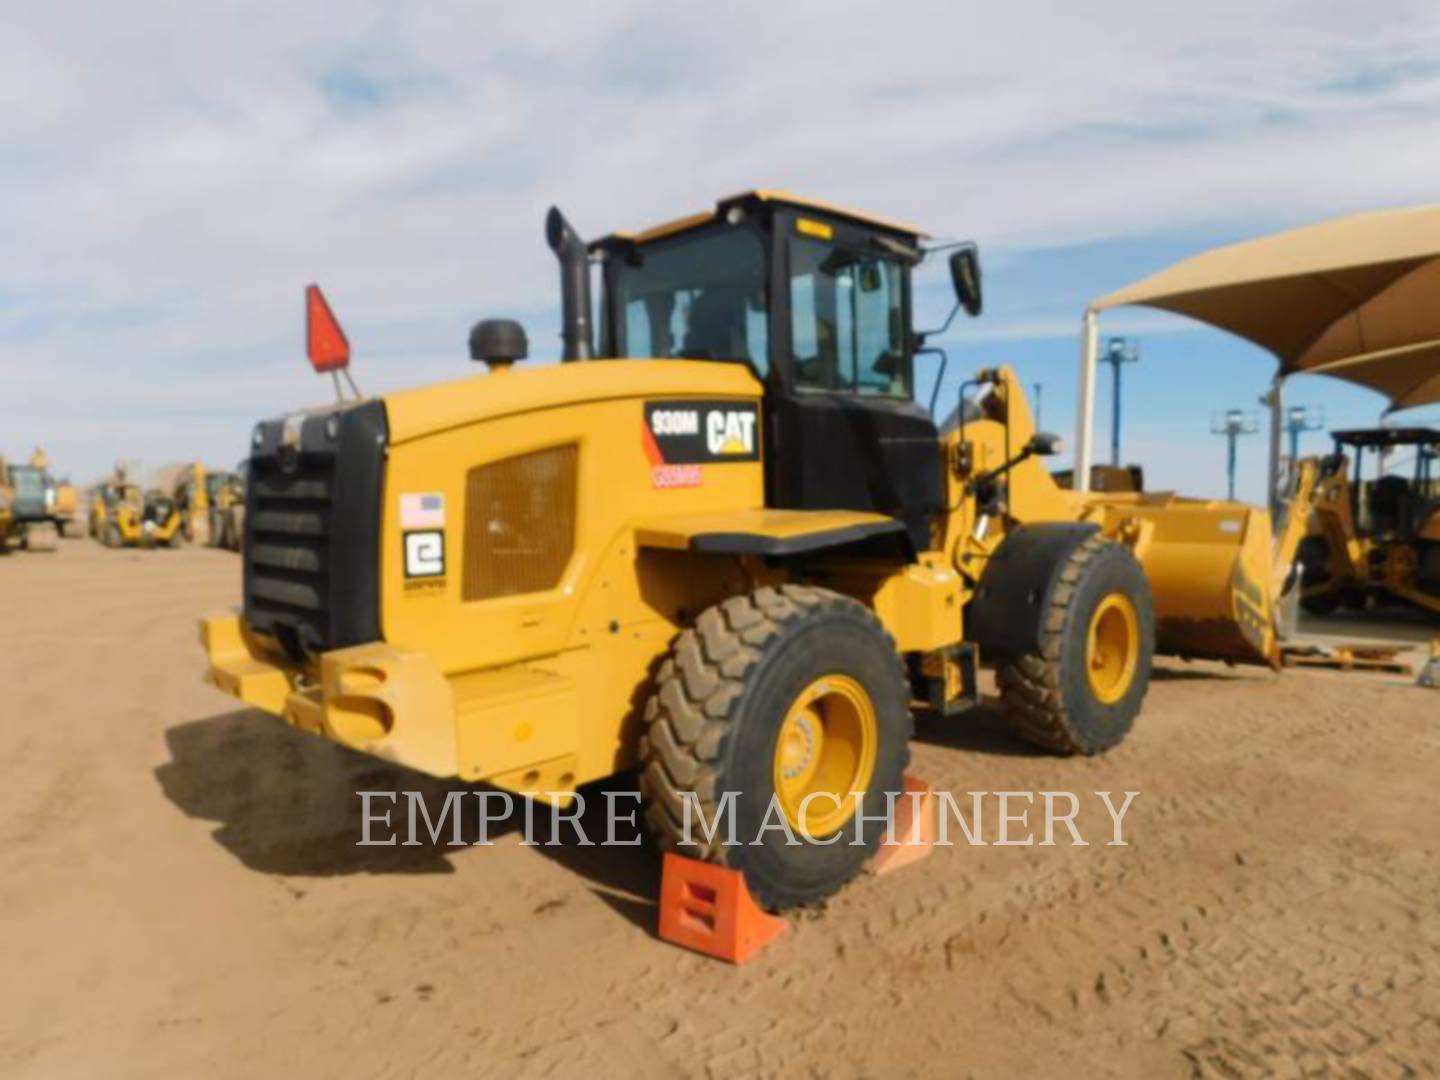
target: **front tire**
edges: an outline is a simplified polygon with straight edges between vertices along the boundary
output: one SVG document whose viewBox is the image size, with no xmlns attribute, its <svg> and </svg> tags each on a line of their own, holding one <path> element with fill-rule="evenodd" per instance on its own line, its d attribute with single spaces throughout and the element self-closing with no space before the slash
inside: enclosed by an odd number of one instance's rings
<svg viewBox="0 0 1440 1080">
<path fill-rule="evenodd" d="M 887 793 L 901 791 L 912 727 L 907 679 L 892 639 L 869 610 L 853 600 L 822 589 L 787 585 L 729 599 L 705 612 L 676 641 L 645 710 L 645 733 L 640 740 L 641 788 L 648 825 L 661 847 L 740 870 L 756 902 L 775 911 L 815 902 L 836 892 L 858 873 L 882 836 Z M 703 836 L 697 807 L 709 824 L 728 806 L 711 839 Z M 692 830 L 686 838 L 684 805 L 692 792 Z M 800 843 L 791 846 L 780 821 Z M 726 844 L 731 822 L 736 844 Z"/>
<path fill-rule="evenodd" d="M 1128 548 L 1095 534 L 1074 548 L 1065 558 L 1041 621 L 1039 651 L 1000 666 L 997 676 L 1004 719 L 1028 741 L 1058 753 L 1094 755 L 1118 745 L 1130 731 L 1148 689 L 1154 653 L 1154 619 L 1152 598 L 1145 572 Z"/>
</svg>

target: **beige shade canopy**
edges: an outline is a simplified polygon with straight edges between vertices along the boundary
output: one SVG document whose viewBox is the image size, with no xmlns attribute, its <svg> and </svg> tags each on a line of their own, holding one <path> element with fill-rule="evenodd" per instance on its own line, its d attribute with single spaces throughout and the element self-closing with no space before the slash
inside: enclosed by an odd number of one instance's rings
<svg viewBox="0 0 1440 1080">
<path fill-rule="evenodd" d="M 1093 312 L 1124 305 L 1143 305 L 1183 314 L 1231 332 L 1270 351 L 1280 360 L 1280 374 L 1326 374 L 1369 388 L 1388 398 L 1391 411 L 1440 401 L 1440 205 L 1349 216 L 1205 252 L 1097 300 L 1090 306 Z"/>
</svg>

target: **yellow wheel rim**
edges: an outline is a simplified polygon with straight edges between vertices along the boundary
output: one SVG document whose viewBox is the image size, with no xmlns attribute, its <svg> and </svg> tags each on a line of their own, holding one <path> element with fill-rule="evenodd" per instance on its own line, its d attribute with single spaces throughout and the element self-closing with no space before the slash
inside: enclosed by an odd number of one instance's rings
<svg viewBox="0 0 1440 1080">
<path fill-rule="evenodd" d="M 1123 698 L 1133 682 L 1140 652 L 1139 622 L 1133 603 L 1124 594 L 1114 593 L 1105 597 L 1097 607 L 1090 621 L 1087 648 L 1087 674 L 1092 693 L 1103 704 L 1112 704 Z"/>
<path fill-rule="evenodd" d="M 774 751 L 774 785 L 782 809 L 790 826 L 818 838 L 832 834 L 850 820 L 855 811 L 856 793 L 867 790 L 874 770 L 877 740 L 877 718 L 870 697 L 857 681 L 842 675 L 827 675 L 813 681 L 794 700 L 781 726 Z"/>
</svg>

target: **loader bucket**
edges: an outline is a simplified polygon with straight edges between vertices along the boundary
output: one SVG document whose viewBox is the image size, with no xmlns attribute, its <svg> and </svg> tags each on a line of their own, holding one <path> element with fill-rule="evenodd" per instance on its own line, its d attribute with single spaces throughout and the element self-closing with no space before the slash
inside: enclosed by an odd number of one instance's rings
<svg viewBox="0 0 1440 1080">
<path fill-rule="evenodd" d="M 1274 599 L 1270 591 L 1272 551 L 1271 527 L 1268 512 L 1238 503 L 1185 499 L 1169 494 L 1131 496 L 1114 495 L 1093 497 L 1087 517 L 1098 522 L 1108 536 L 1135 537 L 1135 551 L 1144 568 L 1152 590 L 1156 622 L 1156 652 L 1164 654 L 1279 666 Z"/>
</svg>

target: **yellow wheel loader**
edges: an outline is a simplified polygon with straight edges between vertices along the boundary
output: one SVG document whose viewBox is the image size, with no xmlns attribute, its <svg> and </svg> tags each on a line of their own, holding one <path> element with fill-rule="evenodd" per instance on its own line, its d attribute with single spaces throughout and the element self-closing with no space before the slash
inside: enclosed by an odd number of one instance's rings
<svg viewBox="0 0 1440 1080">
<path fill-rule="evenodd" d="M 288 415 L 254 428 L 246 500 L 242 610 L 203 621 L 209 682 L 297 727 L 436 776 L 478 781 L 564 807 L 580 784 L 636 768 L 648 823 L 658 843 L 738 869 L 761 904 L 779 910 L 831 895 L 858 871 L 883 834 L 887 794 L 901 791 L 915 709 L 959 720 L 976 701 L 979 665 L 997 669 L 1001 710 L 1026 738 L 1059 753 L 1095 754 L 1119 744 L 1141 711 L 1155 651 L 1264 663 L 1276 662 L 1269 517 L 1246 506 L 1143 493 L 1089 495 L 1062 490 L 1042 464 L 1060 440 L 1035 431 L 1022 390 L 1009 368 L 980 372 L 943 429 L 916 400 L 915 355 L 936 350 L 912 324 L 912 275 L 930 253 L 920 230 L 779 193 L 754 191 L 672 224 L 587 243 L 552 209 L 546 235 L 560 262 L 565 362 L 515 371 L 528 349 L 519 324 L 491 319 L 475 325 L 469 349 L 489 375 Z M 309 306 L 311 364 L 337 375 L 349 346 L 313 287 Z M 980 269 L 973 245 L 948 254 L 958 310 L 981 311 Z M 604 284 L 596 338 L 589 284 L 597 266 Z"/>
<path fill-rule="evenodd" d="M 1371 597 L 1402 600 L 1434 613 L 1440 613 L 1440 477 L 1435 466 L 1440 457 L 1440 430 L 1417 426 L 1334 431 L 1335 453 L 1317 465 L 1323 472 L 1314 500 L 1314 530 L 1301 544 L 1303 607 L 1313 614 L 1328 615 L 1342 605 L 1362 609 Z M 1377 461 L 1376 478 L 1365 481 L 1366 451 L 1372 451 Z M 1394 468 L 1386 468 L 1387 456 L 1406 455 Z"/>
</svg>

